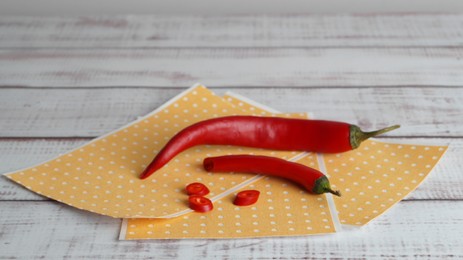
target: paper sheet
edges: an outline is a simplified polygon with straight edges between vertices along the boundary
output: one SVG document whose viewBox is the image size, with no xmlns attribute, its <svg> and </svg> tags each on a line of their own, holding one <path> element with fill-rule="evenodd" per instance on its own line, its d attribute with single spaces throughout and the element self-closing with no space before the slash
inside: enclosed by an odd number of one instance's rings
<svg viewBox="0 0 463 260">
<path fill-rule="evenodd" d="M 239 184 L 247 181 L 253 176 L 245 175 L 234 175 L 227 178 L 217 178 L 211 174 L 205 173 L 201 164 L 204 157 L 226 154 L 247 153 L 264 154 L 289 159 L 300 152 L 275 151 L 225 146 L 200 146 L 192 148 L 178 155 L 164 167 L 145 180 L 140 180 L 138 176 L 170 138 L 182 129 L 191 124 L 208 118 L 243 113 L 241 109 L 236 108 L 203 86 L 197 85 L 182 93 L 149 115 L 125 127 L 95 140 L 70 152 L 42 164 L 8 174 L 5 176 L 35 192 L 75 207 L 108 216 L 138 218 L 175 217 L 189 212 L 184 191 L 185 184 L 199 181 L 209 185 L 212 197 L 218 199 L 230 189 L 239 188 Z"/>
<path fill-rule="evenodd" d="M 446 146 L 436 146 L 395 144 L 376 140 L 367 140 L 356 150 L 340 154 L 330 155 L 323 155 L 328 175 L 334 188 L 340 189 L 343 196 L 334 198 L 339 214 L 341 224 L 358 225 L 363 225 L 376 218 L 417 188 L 428 175 L 443 155 L 447 148 Z"/>
</svg>

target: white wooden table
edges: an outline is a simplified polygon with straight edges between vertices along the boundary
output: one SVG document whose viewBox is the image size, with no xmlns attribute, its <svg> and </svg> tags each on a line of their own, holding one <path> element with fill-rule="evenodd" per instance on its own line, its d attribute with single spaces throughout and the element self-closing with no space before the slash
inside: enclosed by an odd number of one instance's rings
<svg viewBox="0 0 463 260">
<path fill-rule="evenodd" d="M 463 48 L 463 14 L 361 14 L 353 15 L 194 16 L 49 17 L 0 17 L 0 174 L 41 162 L 81 145 L 93 138 L 118 128 L 149 112 L 194 83 L 200 82 L 220 93 L 231 90 L 284 112 L 312 111 L 320 118 L 351 122 L 367 129 L 375 129 L 393 123 L 401 124 L 403 128 L 384 137 L 390 140 L 416 143 L 451 144 L 448 152 L 423 185 L 385 214 L 364 227 L 328 236 L 223 240 L 117 241 L 121 220 L 81 211 L 37 195 L 18 186 L 5 178 L 0 178 L 0 259 L 70 259 L 219 258 L 227 259 L 264 258 L 420 258 L 463 257 Z"/>
</svg>

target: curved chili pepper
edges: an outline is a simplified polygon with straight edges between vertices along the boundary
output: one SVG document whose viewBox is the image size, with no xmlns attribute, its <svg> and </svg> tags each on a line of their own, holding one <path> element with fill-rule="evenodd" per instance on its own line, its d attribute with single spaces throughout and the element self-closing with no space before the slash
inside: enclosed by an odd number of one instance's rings
<svg viewBox="0 0 463 260">
<path fill-rule="evenodd" d="M 346 123 L 333 121 L 296 119 L 249 116 L 228 116 L 202 121 L 185 128 L 178 133 L 166 144 L 140 176 L 141 179 L 145 179 L 164 165 L 179 153 L 193 146 L 206 144 L 213 145 L 227 145 L 242 146 L 277 150 L 308 151 L 326 153 L 336 153 L 343 152 L 357 148 L 361 142 L 371 137 L 390 131 L 399 127 L 398 125 L 371 132 L 364 132 L 357 126 Z"/>
<path fill-rule="evenodd" d="M 274 157 L 250 155 L 226 155 L 228 156 L 211 157 L 205 158 L 203 162 L 204 169 L 209 172 L 237 172 L 259 174 L 273 176 L 288 179 L 301 185 L 308 191 L 315 194 L 331 193 L 337 196 L 341 195 L 339 191 L 332 190 L 328 179 L 322 172 L 298 163 L 288 161 Z"/>
</svg>

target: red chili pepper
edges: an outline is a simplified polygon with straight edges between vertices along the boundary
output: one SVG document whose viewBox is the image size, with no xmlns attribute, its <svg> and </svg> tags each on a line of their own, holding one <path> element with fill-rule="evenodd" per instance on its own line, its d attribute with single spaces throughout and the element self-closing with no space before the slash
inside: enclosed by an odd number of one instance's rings
<svg viewBox="0 0 463 260">
<path fill-rule="evenodd" d="M 238 172 L 259 174 L 279 177 L 291 180 L 303 186 L 308 191 L 316 194 L 320 194 L 329 192 L 340 197 L 340 192 L 332 190 L 327 177 L 321 172 L 317 170 L 298 163 L 288 161 L 278 158 L 265 156 L 247 155 L 227 155 L 229 156 L 209 157 L 204 159 L 203 163 L 204 169 L 210 172 Z"/>
<path fill-rule="evenodd" d="M 194 183 L 188 184 L 185 189 L 186 189 L 187 194 L 190 195 L 204 196 L 208 194 L 210 192 L 206 185 L 196 182 Z"/>
<path fill-rule="evenodd" d="M 157 155 L 141 175 L 140 179 L 145 179 L 163 166 L 179 153 L 193 146 L 206 144 L 213 145 L 231 145 L 270 149 L 276 150 L 307 151 L 326 153 L 336 153 L 343 152 L 357 148 L 361 142 L 371 137 L 390 131 L 400 126 L 394 126 L 371 132 L 364 132 L 357 126 L 341 122 L 329 121 L 250 116 L 228 116 L 202 121 L 185 128 L 174 136 Z"/>
<path fill-rule="evenodd" d="M 246 190 L 239 192 L 236 196 L 233 203 L 238 206 L 246 206 L 251 205 L 256 203 L 259 197 L 260 193 L 259 191 L 255 190 Z"/>
<path fill-rule="evenodd" d="M 199 212 L 207 212 L 212 210 L 213 209 L 213 205 L 211 201 L 207 198 L 206 197 L 193 195 L 189 197 L 189 207 L 193 210 Z"/>
</svg>

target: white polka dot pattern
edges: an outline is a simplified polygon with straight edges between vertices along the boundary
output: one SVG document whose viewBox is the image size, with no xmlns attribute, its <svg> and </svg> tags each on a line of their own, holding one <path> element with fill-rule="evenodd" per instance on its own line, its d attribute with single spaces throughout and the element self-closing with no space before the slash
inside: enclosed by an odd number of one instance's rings
<svg viewBox="0 0 463 260">
<path fill-rule="evenodd" d="M 211 196 L 216 196 L 253 176 L 247 175 L 233 174 L 225 178 L 217 178 L 211 174 L 207 174 L 202 168 L 202 159 L 208 156 L 243 153 L 265 154 L 288 159 L 295 156 L 297 152 L 276 152 L 264 150 L 224 146 L 200 146 L 189 149 L 177 156 L 165 166 L 146 180 L 140 180 L 138 176 L 167 141 L 180 130 L 193 123 L 207 118 L 235 114 L 243 114 L 242 110 L 234 107 L 204 87 L 200 86 L 190 90 L 171 101 L 160 110 L 131 124 L 124 128 L 102 137 L 82 147 L 40 165 L 6 175 L 11 179 L 38 193 L 78 208 L 114 217 L 164 217 L 188 208 L 184 200 L 184 187 L 190 182 L 202 182 L 210 186 Z"/>
<path fill-rule="evenodd" d="M 325 164 L 333 187 L 341 190 L 342 197 L 336 197 L 335 202 L 341 223 L 352 225 L 363 225 L 380 215 L 418 187 L 427 176 L 446 150 L 446 146 L 433 146 L 394 144 L 370 140 L 363 143 L 358 149 L 345 153 L 333 155 L 324 155 Z"/>
<path fill-rule="evenodd" d="M 236 192 L 214 203 L 214 210 L 207 213 L 192 213 L 173 219 L 128 219 L 125 239 L 169 239 L 192 238 L 239 238 L 281 236 L 296 236 L 336 232 L 325 195 L 316 195 L 310 194 L 297 185 L 278 178 L 266 177 L 245 188 L 259 190 L 261 194 L 257 203 L 250 206 L 241 207 L 233 205 L 233 200 Z M 297 162 L 316 168 L 318 167 L 316 156 L 310 154 Z"/>
</svg>

